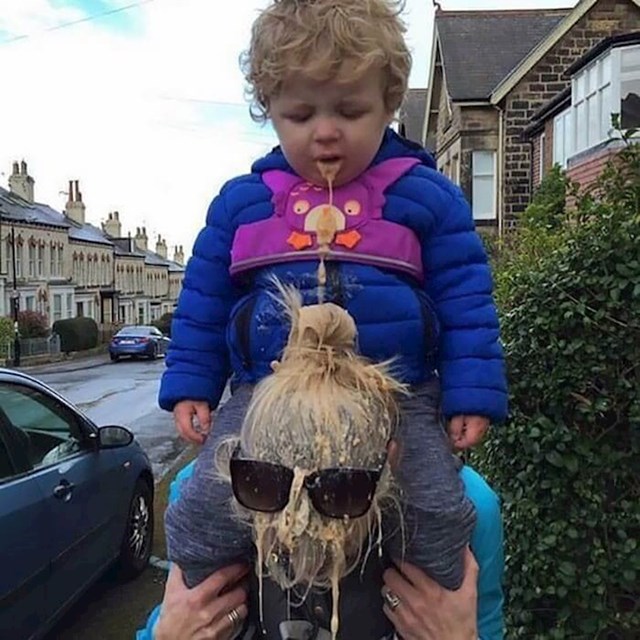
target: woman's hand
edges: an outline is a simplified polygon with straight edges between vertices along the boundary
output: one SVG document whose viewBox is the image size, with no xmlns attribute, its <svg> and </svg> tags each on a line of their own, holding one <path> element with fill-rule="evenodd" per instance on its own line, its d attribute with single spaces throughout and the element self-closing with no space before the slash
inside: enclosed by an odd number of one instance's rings
<svg viewBox="0 0 640 640">
<path fill-rule="evenodd" d="M 235 565 L 219 570 L 191 590 L 185 585 L 182 573 L 178 565 L 172 564 L 166 585 L 159 620 L 154 633 L 155 640 L 229 640 L 236 635 L 248 613 L 246 602 L 246 590 L 237 583 L 248 573 L 248 567 L 241 565 Z"/>
<path fill-rule="evenodd" d="M 385 602 L 384 611 L 403 640 L 477 640 L 477 588 L 478 566 L 470 550 L 467 549 L 465 559 L 465 576 L 462 586 L 456 591 L 446 590 L 428 577 L 423 571 L 407 563 L 401 563 L 400 568 L 401 573 L 394 569 L 387 570 L 384 575 L 383 595 Z M 392 609 L 390 603 L 395 605 Z"/>
</svg>

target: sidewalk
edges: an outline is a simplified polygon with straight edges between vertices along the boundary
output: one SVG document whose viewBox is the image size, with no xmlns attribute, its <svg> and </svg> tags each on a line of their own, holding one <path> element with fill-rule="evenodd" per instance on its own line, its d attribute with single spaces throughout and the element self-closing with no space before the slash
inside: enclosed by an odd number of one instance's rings
<svg viewBox="0 0 640 640">
<path fill-rule="evenodd" d="M 58 373 L 71 372 L 95 368 L 100 366 L 112 364 L 107 353 L 98 354 L 92 353 L 88 355 L 78 355 L 74 357 L 47 363 L 22 366 L 16 368 L 12 367 L 19 371 L 22 371 L 30 375 L 35 375 L 47 373 Z"/>
</svg>

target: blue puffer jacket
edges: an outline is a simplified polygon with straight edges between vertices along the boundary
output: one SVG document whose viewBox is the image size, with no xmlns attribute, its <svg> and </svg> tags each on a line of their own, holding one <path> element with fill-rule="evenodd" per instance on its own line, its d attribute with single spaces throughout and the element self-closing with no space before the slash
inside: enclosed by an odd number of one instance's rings
<svg viewBox="0 0 640 640">
<path fill-rule="evenodd" d="M 382 218 L 410 229 L 418 239 L 424 271 L 423 282 L 400 270 L 345 260 L 328 261 L 326 298 L 346 308 L 358 324 L 360 352 L 377 361 L 395 358 L 395 374 L 407 383 L 422 383 L 435 374 L 441 378 L 443 413 L 447 416 L 463 414 L 488 416 L 496 422 L 506 418 L 507 390 L 497 314 L 492 297 L 492 279 L 483 245 L 476 234 L 470 210 L 460 190 L 436 170 L 432 157 L 422 149 L 388 130 L 372 166 L 393 158 L 416 158 L 419 162 L 386 189 Z M 280 149 L 276 149 L 253 165 L 251 173 L 229 181 L 210 205 L 205 226 L 195 242 L 172 325 L 172 338 L 159 395 L 160 406 L 169 411 L 181 399 L 205 400 L 215 409 L 230 375 L 236 382 L 256 382 L 271 372 L 271 362 L 279 357 L 288 335 L 288 326 L 272 294 L 271 275 L 300 288 L 306 304 L 317 302 L 317 260 L 305 259 L 260 267 L 233 279 L 230 274 L 231 250 L 238 227 L 269 219 L 273 214 L 273 194 L 263 179 L 264 172 L 277 170 L 293 173 Z"/>
</svg>

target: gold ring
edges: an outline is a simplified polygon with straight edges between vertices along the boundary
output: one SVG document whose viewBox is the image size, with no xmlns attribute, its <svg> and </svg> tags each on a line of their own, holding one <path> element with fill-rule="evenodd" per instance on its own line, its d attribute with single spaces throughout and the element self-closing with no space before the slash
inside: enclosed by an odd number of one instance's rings
<svg viewBox="0 0 640 640">
<path fill-rule="evenodd" d="M 228 619 L 232 625 L 232 627 L 235 627 L 240 621 L 241 620 L 240 615 L 237 610 L 237 609 L 234 608 L 226 614 Z"/>
<path fill-rule="evenodd" d="M 401 604 L 401 600 L 397 595 L 390 591 L 386 591 L 384 595 L 385 600 L 391 611 L 393 611 Z"/>
</svg>

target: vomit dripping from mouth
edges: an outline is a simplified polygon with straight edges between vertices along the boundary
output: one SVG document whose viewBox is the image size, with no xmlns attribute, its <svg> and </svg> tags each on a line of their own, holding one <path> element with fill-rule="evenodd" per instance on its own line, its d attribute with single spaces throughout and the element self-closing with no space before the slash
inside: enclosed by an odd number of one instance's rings
<svg viewBox="0 0 640 640">
<path fill-rule="evenodd" d="M 329 200 L 328 205 L 324 207 L 318 220 L 317 227 L 317 232 L 318 250 L 320 261 L 317 274 L 319 289 L 318 301 L 321 305 L 324 301 L 327 277 L 325 261 L 330 249 L 330 244 L 333 240 L 337 231 L 336 220 L 333 211 L 333 184 L 338 173 L 341 167 L 341 163 L 338 159 L 337 161 L 319 161 L 317 164 L 318 170 L 323 179 L 327 182 L 329 193 Z"/>
</svg>

